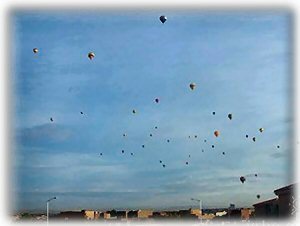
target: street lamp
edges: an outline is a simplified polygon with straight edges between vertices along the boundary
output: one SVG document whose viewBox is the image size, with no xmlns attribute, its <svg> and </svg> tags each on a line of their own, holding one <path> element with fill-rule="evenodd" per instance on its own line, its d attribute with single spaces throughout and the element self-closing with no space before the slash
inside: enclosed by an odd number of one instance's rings
<svg viewBox="0 0 300 226">
<path fill-rule="evenodd" d="M 49 201 L 48 199 L 46 203 L 47 205 L 47 226 L 49 223 L 49 202 L 57 198 L 55 197 L 50 198 Z"/>
<path fill-rule="evenodd" d="M 201 224 L 202 222 L 202 200 L 191 198 L 192 201 L 196 201 L 199 202 L 199 210 L 201 214 L 200 220 L 201 218 Z"/>
</svg>

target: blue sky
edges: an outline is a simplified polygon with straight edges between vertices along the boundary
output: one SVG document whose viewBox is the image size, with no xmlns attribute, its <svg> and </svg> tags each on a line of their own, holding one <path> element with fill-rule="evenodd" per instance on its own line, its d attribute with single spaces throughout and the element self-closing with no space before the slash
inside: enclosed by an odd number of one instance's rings
<svg viewBox="0 0 300 226">
<path fill-rule="evenodd" d="M 53 195 L 59 198 L 51 203 L 51 209 L 58 211 L 66 209 L 155 208 L 188 207 L 197 205 L 190 201 L 191 197 L 203 199 L 203 207 L 227 207 L 231 202 L 239 206 L 250 206 L 258 201 L 255 195 L 260 194 L 262 200 L 274 197 L 273 190 L 294 182 L 290 172 L 292 147 L 290 143 L 292 120 L 290 104 L 291 94 L 291 50 L 290 29 L 291 14 L 287 11 L 246 11 L 242 12 L 234 11 L 179 11 L 141 10 L 137 11 L 59 11 L 17 11 L 12 14 L 12 42 L 14 114 L 15 147 L 13 167 L 16 173 L 16 183 L 13 189 L 17 196 L 16 210 L 43 210 L 47 199 Z M 165 24 L 161 24 L 158 17 L 163 14 L 169 18 Z M 92 61 L 86 56 L 91 50 L 96 56 Z M 246 175 L 247 182 L 240 184 L 239 177 Z M 188 87 L 192 81 L 198 86 L 193 91 Z M 217 129 L 221 135 L 216 139 L 212 133 Z M 31 52 L 34 47 L 39 49 L 38 55 Z M 227 118 L 228 113 L 233 113 L 233 121 Z M 266 128 L 263 133 L 258 132 L 259 127 Z M 161 167 L 160 159 L 166 164 L 166 168 Z M 158 104 L 153 101 L 157 97 L 161 100 Z M 254 136 L 258 139 L 255 143 L 250 139 Z M 137 109 L 137 114 L 132 114 L 133 109 Z M 251 138 L 245 139 L 247 133 Z M 55 120 L 51 124 L 50 117 Z"/>
</svg>

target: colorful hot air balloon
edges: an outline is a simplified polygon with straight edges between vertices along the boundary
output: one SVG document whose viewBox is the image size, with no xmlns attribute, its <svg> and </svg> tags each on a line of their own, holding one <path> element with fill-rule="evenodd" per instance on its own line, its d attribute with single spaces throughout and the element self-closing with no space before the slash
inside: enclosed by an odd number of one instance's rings
<svg viewBox="0 0 300 226">
<path fill-rule="evenodd" d="M 241 175 L 240 180 L 243 184 L 246 180 L 247 179 L 243 176 L 242 177 Z"/>
<path fill-rule="evenodd" d="M 194 90 L 196 88 L 196 84 L 194 83 L 190 83 L 189 87 L 190 87 L 191 90 Z"/>
<path fill-rule="evenodd" d="M 167 17 L 163 15 L 161 16 L 160 16 L 159 20 L 160 18 L 160 20 L 163 24 L 167 21 Z"/>
<path fill-rule="evenodd" d="M 220 132 L 216 130 L 215 132 L 214 130 L 214 134 L 217 138 L 218 137 L 220 133 L 218 133 Z"/>
<path fill-rule="evenodd" d="M 259 131 L 262 133 L 264 130 L 264 128 L 260 128 Z"/>
<path fill-rule="evenodd" d="M 33 48 L 33 51 L 35 54 L 38 53 L 38 49 L 37 48 Z"/>
<path fill-rule="evenodd" d="M 89 52 L 88 55 L 88 57 L 91 61 L 95 56 L 95 54 L 93 52 Z"/>
</svg>

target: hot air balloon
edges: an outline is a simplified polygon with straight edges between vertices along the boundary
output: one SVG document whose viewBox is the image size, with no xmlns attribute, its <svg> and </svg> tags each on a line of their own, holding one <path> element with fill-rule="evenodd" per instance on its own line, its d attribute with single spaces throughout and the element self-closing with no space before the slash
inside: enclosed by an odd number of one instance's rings
<svg viewBox="0 0 300 226">
<path fill-rule="evenodd" d="M 95 54 L 93 52 L 89 52 L 88 55 L 88 57 L 91 61 L 95 56 Z"/>
<path fill-rule="evenodd" d="M 242 177 L 241 175 L 240 180 L 243 184 L 246 180 L 247 179 L 243 176 Z"/>
<path fill-rule="evenodd" d="M 255 143 L 256 139 L 254 136 L 252 139 Z"/>
<path fill-rule="evenodd" d="M 192 83 L 189 85 L 191 90 L 194 90 L 196 88 L 196 84 L 194 83 Z"/>
<path fill-rule="evenodd" d="M 231 120 L 232 120 L 232 114 L 230 114 L 232 113 L 228 114 L 228 118 Z"/>
<path fill-rule="evenodd" d="M 192 155 L 189 155 L 189 159 L 191 156 Z"/>
<path fill-rule="evenodd" d="M 79 112 L 82 114 L 83 114 L 83 112 Z"/>
<path fill-rule="evenodd" d="M 132 156 L 135 154 L 131 153 Z"/>
<path fill-rule="evenodd" d="M 122 153 L 124 153 L 124 150 L 122 150 Z"/>
<path fill-rule="evenodd" d="M 191 138 L 190 134 L 188 137 L 189 138 Z"/>
<path fill-rule="evenodd" d="M 246 133 L 246 138 L 248 138 L 249 137 Z"/>
<path fill-rule="evenodd" d="M 161 16 L 160 16 L 159 20 L 160 18 L 160 20 L 163 24 L 167 21 L 167 17 L 163 15 Z"/>
<path fill-rule="evenodd" d="M 225 155 L 225 152 L 222 152 L 223 155 Z"/>
<path fill-rule="evenodd" d="M 278 144 L 277 146 L 278 150 L 280 147 Z"/>
<path fill-rule="evenodd" d="M 262 133 L 264 130 L 264 128 L 260 128 L 259 131 Z"/>
<path fill-rule="evenodd" d="M 158 129 L 157 125 L 156 127 L 155 125 L 155 129 Z"/>
<path fill-rule="evenodd" d="M 167 141 L 168 142 L 170 142 L 169 138 Z"/>
<path fill-rule="evenodd" d="M 257 197 L 258 200 L 260 197 L 259 193 L 256 197 Z"/>
<path fill-rule="evenodd" d="M 219 135 L 219 131 L 215 130 L 217 131 L 214 131 L 214 134 L 217 138 Z"/>
<path fill-rule="evenodd" d="M 125 133 L 124 132 L 123 137 L 126 137 L 128 135 Z"/>
<path fill-rule="evenodd" d="M 162 160 L 158 161 L 161 163 L 162 163 Z"/>
<path fill-rule="evenodd" d="M 53 118 L 51 116 L 50 121 L 53 122 Z"/>
<path fill-rule="evenodd" d="M 155 101 L 157 103 L 159 103 L 159 98 L 156 98 Z"/>
<path fill-rule="evenodd" d="M 150 134 L 148 135 L 151 137 L 154 135 Z"/>
<path fill-rule="evenodd" d="M 35 54 L 38 53 L 38 49 L 37 48 L 33 48 L 33 51 Z"/>
<path fill-rule="evenodd" d="M 212 148 L 214 148 L 214 145 L 212 145 Z"/>
<path fill-rule="evenodd" d="M 206 138 L 204 141 L 205 142 L 207 142 Z"/>
<path fill-rule="evenodd" d="M 133 109 L 132 113 L 135 114 L 136 112 L 137 111 Z"/>
<path fill-rule="evenodd" d="M 255 177 L 257 177 L 257 174 L 255 174 Z"/>
<path fill-rule="evenodd" d="M 186 165 L 188 165 L 188 162 L 186 162 Z"/>
<path fill-rule="evenodd" d="M 193 136 L 196 138 L 197 138 L 197 135 Z"/>
<path fill-rule="evenodd" d="M 165 164 L 161 165 L 165 168 L 166 167 Z"/>
<path fill-rule="evenodd" d="M 213 115 L 215 115 L 215 112 L 212 112 Z"/>
<path fill-rule="evenodd" d="M 100 153 L 100 157 L 101 156 L 104 154 Z"/>
<path fill-rule="evenodd" d="M 146 147 L 144 146 L 146 145 L 142 145 L 142 148 Z"/>
</svg>

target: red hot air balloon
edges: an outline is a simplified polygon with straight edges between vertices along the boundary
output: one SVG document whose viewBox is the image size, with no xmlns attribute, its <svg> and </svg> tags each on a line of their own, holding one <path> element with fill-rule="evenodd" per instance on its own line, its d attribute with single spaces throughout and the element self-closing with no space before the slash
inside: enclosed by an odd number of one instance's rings
<svg viewBox="0 0 300 226">
<path fill-rule="evenodd" d="M 218 133 L 220 132 L 216 130 L 215 132 L 214 130 L 214 134 L 217 138 L 218 137 L 220 133 Z"/>
</svg>

